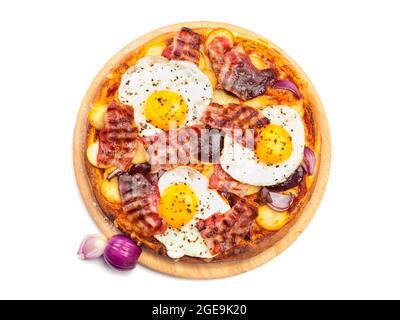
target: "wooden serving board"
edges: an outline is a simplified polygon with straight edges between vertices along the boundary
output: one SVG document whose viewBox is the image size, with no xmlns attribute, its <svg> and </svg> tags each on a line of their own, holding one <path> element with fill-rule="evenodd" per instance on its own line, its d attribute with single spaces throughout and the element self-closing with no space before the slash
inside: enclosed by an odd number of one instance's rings
<svg viewBox="0 0 400 320">
<path fill-rule="evenodd" d="M 85 167 L 85 144 L 87 128 L 87 117 L 90 106 L 98 87 L 113 67 L 126 55 L 155 37 L 168 32 L 174 32 L 185 26 L 193 28 L 207 27 L 212 28 L 222 27 L 246 36 L 268 42 L 269 46 L 275 49 L 289 61 L 296 69 L 298 73 L 308 84 L 309 95 L 313 101 L 313 114 L 321 136 L 321 150 L 319 172 L 315 182 L 315 188 L 307 204 L 303 207 L 299 218 L 286 235 L 273 246 L 254 257 L 241 261 L 228 262 L 200 263 L 195 264 L 182 262 L 176 262 L 170 259 L 156 255 L 145 249 L 138 262 L 151 269 L 167 274 L 186 278 L 199 279 L 209 279 L 226 277 L 236 275 L 253 269 L 265 263 L 278 255 L 288 247 L 304 230 L 314 215 L 322 198 L 328 179 L 331 157 L 331 144 L 328 124 L 323 106 L 311 82 L 295 61 L 288 56 L 284 51 L 265 38 L 248 30 L 236 26 L 223 23 L 202 21 L 181 23 L 162 28 L 149 33 L 133 41 L 114 56 L 102 69 L 95 78 L 88 90 L 82 102 L 78 115 L 74 134 L 73 149 L 73 157 L 76 179 L 83 199 L 90 214 L 100 229 L 108 238 L 118 232 L 101 210 L 91 188 Z"/>
</svg>

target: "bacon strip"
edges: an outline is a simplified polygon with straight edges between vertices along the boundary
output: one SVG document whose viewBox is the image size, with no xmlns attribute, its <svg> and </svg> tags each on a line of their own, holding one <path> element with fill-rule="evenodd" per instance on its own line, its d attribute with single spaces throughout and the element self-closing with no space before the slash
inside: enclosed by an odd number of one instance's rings
<svg viewBox="0 0 400 320">
<path fill-rule="evenodd" d="M 229 174 L 225 172 L 219 164 L 215 164 L 213 173 L 209 180 L 209 189 L 215 189 L 223 193 L 231 193 L 236 195 L 242 197 L 246 196 L 249 185 L 240 182 L 232 178 Z"/>
<path fill-rule="evenodd" d="M 258 110 L 248 106 L 232 103 L 227 106 L 223 106 L 216 103 L 211 103 L 205 110 L 201 119 L 201 122 L 214 128 L 223 129 L 258 129 L 264 127 L 265 125 L 269 124 L 269 120 Z"/>
<path fill-rule="evenodd" d="M 223 36 L 218 36 L 209 43 L 207 48 L 208 54 L 218 79 L 219 87 L 233 93 L 241 99 L 244 100 L 248 100 L 263 94 L 266 92 L 267 87 L 275 77 L 275 71 L 271 68 L 260 70 L 253 65 L 248 55 L 242 52 L 241 48 L 232 44 L 229 39 Z"/>
<path fill-rule="evenodd" d="M 99 164 L 109 165 L 113 165 L 124 171 L 128 170 L 132 163 L 133 154 L 137 147 L 138 130 L 134 123 L 134 116 L 133 109 L 129 106 L 115 102 L 111 102 L 108 106 L 105 116 L 105 128 L 99 132 L 99 150 L 97 160 Z"/>
<path fill-rule="evenodd" d="M 222 36 L 218 36 L 211 42 L 210 43 L 207 48 L 209 58 L 210 58 L 214 72 L 215 72 L 218 76 L 224 64 L 225 58 L 225 54 L 231 50 L 232 50 L 233 46 L 233 45 L 230 40 L 226 37 Z"/>
<path fill-rule="evenodd" d="M 178 166 L 198 163 L 199 145 L 199 140 L 201 127 L 193 126 L 161 133 L 151 136 L 143 137 L 142 140 L 150 159 L 149 161 L 151 165 L 151 172 L 157 172 L 161 170 L 170 170 Z"/>
<path fill-rule="evenodd" d="M 171 60 L 183 60 L 192 62 L 198 65 L 200 57 L 200 35 L 189 28 L 183 27 L 173 38 L 168 40 L 168 46 L 164 50 L 162 54 L 165 57 Z"/>
<path fill-rule="evenodd" d="M 122 205 L 123 211 L 129 221 L 139 227 L 143 236 L 147 237 L 162 233 L 167 229 L 167 225 L 157 211 L 160 199 L 159 191 L 157 186 L 151 184 L 140 172 L 133 175 L 126 174 L 119 176 L 119 188 L 122 200 Z"/>
<path fill-rule="evenodd" d="M 197 223 L 197 227 L 213 255 L 226 252 L 238 245 L 240 241 L 250 236 L 252 223 L 257 215 L 257 209 L 241 198 L 231 209 L 224 213 L 216 213 L 208 218 L 201 220 Z"/>
</svg>

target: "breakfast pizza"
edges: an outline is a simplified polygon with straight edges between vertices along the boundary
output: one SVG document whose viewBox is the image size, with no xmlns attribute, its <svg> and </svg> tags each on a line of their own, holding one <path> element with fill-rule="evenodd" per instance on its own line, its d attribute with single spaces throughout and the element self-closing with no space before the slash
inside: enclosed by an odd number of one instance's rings
<svg viewBox="0 0 400 320">
<path fill-rule="evenodd" d="M 302 214 L 302 210 L 313 192 L 320 161 L 320 130 L 314 114 L 314 102 L 307 90 L 308 84 L 285 57 L 263 40 L 245 36 L 227 28 L 193 28 L 183 27 L 179 30 L 159 35 L 124 56 L 98 86 L 87 117 L 88 127 L 86 138 L 86 165 L 91 187 L 102 210 L 119 230 L 156 254 L 176 260 L 202 263 L 250 258 L 271 247 L 286 235 Z"/>
</svg>

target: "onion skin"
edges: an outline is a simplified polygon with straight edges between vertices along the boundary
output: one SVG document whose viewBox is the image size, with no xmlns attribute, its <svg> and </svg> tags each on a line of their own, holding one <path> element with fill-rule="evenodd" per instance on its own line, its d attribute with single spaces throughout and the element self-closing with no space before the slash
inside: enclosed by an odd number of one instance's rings
<svg viewBox="0 0 400 320">
<path fill-rule="evenodd" d="M 309 175 L 310 176 L 314 174 L 315 173 L 316 161 L 315 152 L 306 146 L 304 149 L 304 156 L 302 165 L 308 176 Z"/>
<path fill-rule="evenodd" d="M 125 271 L 129 270 L 134 269 L 142 252 L 142 250 L 133 240 L 126 236 L 122 235 L 114 235 L 109 241 L 104 251 L 104 259 L 108 265 L 117 270 L 121 271 Z"/>
<path fill-rule="evenodd" d="M 301 94 L 296 84 L 292 81 L 288 79 L 284 79 L 282 80 L 275 80 L 272 85 L 272 86 L 274 89 L 278 89 L 287 90 L 293 93 L 296 98 L 299 99 L 301 98 Z"/>
</svg>

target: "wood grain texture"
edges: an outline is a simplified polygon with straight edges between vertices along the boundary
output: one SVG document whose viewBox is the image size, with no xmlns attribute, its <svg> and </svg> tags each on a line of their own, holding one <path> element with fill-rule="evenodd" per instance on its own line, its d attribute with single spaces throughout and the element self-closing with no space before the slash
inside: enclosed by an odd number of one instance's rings
<svg viewBox="0 0 400 320">
<path fill-rule="evenodd" d="M 273 246 L 254 257 L 241 261 L 194 264 L 182 262 L 176 262 L 170 259 L 158 256 L 146 248 L 138 261 L 143 265 L 151 269 L 170 275 L 195 279 L 208 279 L 221 278 L 236 275 L 253 269 L 265 263 L 278 255 L 288 247 L 305 229 L 314 215 L 320 203 L 328 180 L 331 157 L 331 146 L 329 128 L 324 109 L 321 101 L 311 82 L 299 66 L 285 52 L 265 38 L 248 30 L 236 26 L 223 23 L 202 21 L 181 23 L 162 28 L 149 33 L 133 41 L 114 56 L 100 71 L 89 88 L 83 100 L 78 114 L 74 133 L 73 146 L 73 158 L 76 178 L 79 189 L 85 204 L 90 214 L 102 232 L 109 237 L 119 232 L 103 213 L 99 206 L 91 188 L 85 167 L 85 153 L 87 126 L 87 116 L 94 96 L 102 81 L 116 64 L 129 53 L 154 38 L 167 32 L 175 32 L 183 26 L 194 28 L 208 27 L 213 28 L 223 27 L 231 30 L 236 33 L 255 39 L 268 42 L 269 46 L 276 50 L 288 60 L 308 85 L 307 90 L 313 104 L 313 115 L 319 128 L 321 143 L 318 173 L 315 183 L 314 190 L 305 206 L 303 207 L 299 218 L 286 235 Z"/>
</svg>

